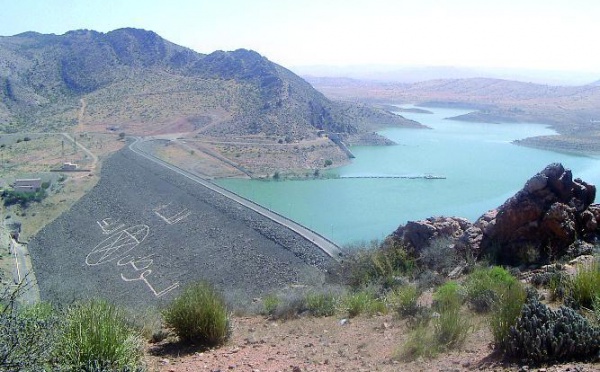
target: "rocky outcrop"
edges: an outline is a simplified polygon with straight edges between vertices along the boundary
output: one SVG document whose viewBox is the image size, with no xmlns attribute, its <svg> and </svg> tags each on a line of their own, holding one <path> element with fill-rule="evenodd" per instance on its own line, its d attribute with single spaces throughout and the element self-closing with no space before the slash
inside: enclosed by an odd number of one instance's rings
<svg viewBox="0 0 600 372">
<path fill-rule="evenodd" d="M 565 255 L 573 244 L 579 239 L 590 241 L 595 240 L 597 234 L 598 206 L 592 206 L 596 193 L 596 187 L 578 179 L 573 179 L 571 171 L 556 163 L 548 166 L 528 181 L 522 190 L 509 199 L 492 214 L 483 216 L 475 222 L 473 230 L 481 230 L 480 255 L 494 256 L 499 262 L 509 264 L 533 263 Z"/>
<path fill-rule="evenodd" d="M 467 219 L 455 217 L 431 217 L 427 219 L 419 221 L 410 221 L 404 226 L 401 225 L 390 237 L 395 241 L 400 241 L 408 250 L 411 255 L 418 257 L 423 249 L 430 245 L 434 240 L 444 238 L 452 240 L 459 240 L 472 225 Z"/>
<path fill-rule="evenodd" d="M 434 239 L 441 237 L 454 239 L 456 249 L 476 257 L 487 257 L 504 264 L 516 265 L 540 263 L 567 255 L 573 256 L 589 253 L 598 237 L 600 217 L 600 205 L 593 204 L 596 193 L 596 187 L 579 179 L 573 179 L 571 171 L 556 163 L 550 165 L 526 182 L 524 188 L 496 209 L 485 213 L 473 225 L 461 218 L 440 217 L 430 218 L 424 221 L 410 222 L 396 230 L 391 237 L 405 245 L 412 253 L 417 254 Z"/>
</svg>

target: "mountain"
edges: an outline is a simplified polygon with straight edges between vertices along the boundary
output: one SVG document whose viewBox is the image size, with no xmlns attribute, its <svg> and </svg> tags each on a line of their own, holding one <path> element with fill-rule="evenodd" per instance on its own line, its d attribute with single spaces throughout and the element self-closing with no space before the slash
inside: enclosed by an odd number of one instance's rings
<svg viewBox="0 0 600 372">
<path fill-rule="evenodd" d="M 253 51 L 241 49 L 230 52 L 218 51 L 205 55 L 171 43 L 153 32 L 139 29 L 126 28 L 104 33 L 87 30 L 70 31 L 63 35 L 48 35 L 31 32 L 0 38 L 0 130 L 7 132 L 30 130 L 63 130 L 78 124 L 94 129 L 116 127 L 133 132 L 195 131 L 214 136 L 263 134 L 300 139 L 313 136 L 317 130 L 354 134 L 373 129 L 373 125 L 398 125 L 414 123 L 384 111 L 361 105 L 331 101 L 298 76 Z"/>
<path fill-rule="evenodd" d="M 446 79 L 464 79 L 480 77 L 555 85 L 584 85 L 598 77 L 594 72 L 572 71 L 523 69 L 508 68 L 470 67 L 444 66 L 423 66 L 415 67 L 391 65 L 358 65 L 336 66 L 318 65 L 316 66 L 291 66 L 292 71 L 302 76 L 313 76 L 342 77 L 362 80 L 382 82 L 413 83 L 431 80 Z"/>
</svg>

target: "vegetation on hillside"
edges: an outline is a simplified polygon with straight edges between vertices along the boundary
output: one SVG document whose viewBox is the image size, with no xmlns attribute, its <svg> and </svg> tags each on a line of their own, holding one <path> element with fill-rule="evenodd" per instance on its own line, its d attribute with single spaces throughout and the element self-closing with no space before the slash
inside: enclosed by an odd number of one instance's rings
<svg viewBox="0 0 600 372">
<path fill-rule="evenodd" d="M 31 32 L 0 39 L 0 57 L 8 63 L 0 71 L 0 131 L 11 132 L 35 129 L 57 131 L 83 124 L 104 127 L 126 127 L 131 132 L 139 132 L 149 125 L 160 125 L 162 131 L 174 123 L 185 123 L 186 132 L 202 131 L 205 135 L 259 134 L 285 136 L 295 140 L 313 138 L 318 130 L 348 134 L 372 130 L 373 125 L 398 125 L 409 122 L 396 115 L 362 105 L 333 102 L 318 92 L 308 83 L 288 70 L 271 62 L 256 52 L 242 49 L 230 52 L 217 51 L 206 56 L 166 41 L 154 32 L 129 28 L 103 33 L 86 30 L 71 31 L 63 35 L 45 35 Z"/>
</svg>

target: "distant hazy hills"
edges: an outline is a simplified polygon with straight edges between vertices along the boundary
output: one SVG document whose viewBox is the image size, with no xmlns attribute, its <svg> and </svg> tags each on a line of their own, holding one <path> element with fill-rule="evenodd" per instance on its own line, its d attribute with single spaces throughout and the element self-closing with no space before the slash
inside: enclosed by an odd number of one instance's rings
<svg viewBox="0 0 600 372">
<path fill-rule="evenodd" d="M 0 38 L 0 131 L 57 130 L 78 124 L 140 128 L 172 125 L 213 135 L 249 134 L 285 135 L 297 139 L 312 136 L 317 129 L 353 134 L 370 129 L 373 124 L 394 125 L 403 124 L 403 118 L 370 107 L 331 101 L 298 76 L 254 52 L 242 49 L 231 52 L 219 51 L 204 55 L 166 41 L 154 32 L 127 28 L 106 33 L 84 30 L 72 31 L 62 35 L 47 35 L 31 32 Z"/>
<path fill-rule="evenodd" d="M 311 76 L 344 77 L 359 80 L 377 81 L 379 82 L 412 83 L 430 80 L 447 79 L 465 79 L 482 77 L 553 85 L 585 85 L 598 79 L 598 74 L 593 72 L 579 71 L 560 71 L 508 68 L 486 68 L 442 66 L 430 66 L 414 67 L 387 65 L 351 65 L 347 66 L 295 66 L 290 69 L 302 76 Z"/>
</svg>

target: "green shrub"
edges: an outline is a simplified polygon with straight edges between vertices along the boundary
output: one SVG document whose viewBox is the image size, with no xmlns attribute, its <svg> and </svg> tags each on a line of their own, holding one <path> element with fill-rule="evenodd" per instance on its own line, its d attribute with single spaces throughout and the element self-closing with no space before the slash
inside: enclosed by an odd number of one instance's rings
<svg viewBox="0 0 600 372">
<path fill-rule="evenodd" d="M 400 317 L 415 316 L 419 311 L 418 300 L 421 294 L 418 288 L 413 285 L 405 285 L 392 291 L 386 298 L 391 307 L 394 308 L 397 313 Z"/>
<path fill-rule="evenodd" d="M 123 313 L 116 307 L 105 301 L 93 300 L 80 304 L 75 305 L 68 309 L 57 347 L 55 358 L 58 365 L 67 366 L 73 370 L 113 370 L 134 370 L 141 367 L 143 352 L 141 338 L 127 323 Z"/>
<path fill-rule="evenodd" d="M 494 266 L 489 268 L 476 268 L 467 278 L 465 283 L 467 294 L 467 298 L 473 309 L 478 312 L 487 312 L 491 310 L 494 302 L 498 300 L 500 292 L 505 288 L 519 282 L 516 278 L 510 274 L 510 272 L 503 268 L 498 266 Z"/>
<path fill-rule="evenodd" d="M 190 285 L 183 289 L 182 293 L 169 304 L 163 313 L 164 320 L 168 326 L 172 327 L 181 341 L 187 343 L 197 343 L 208 346 L 220 345 L 227 340 L 229 328 L 229 315 L 223 298 L 212 286 L 204 282 L 200 282 Z"/>
<path fill-rule="evenodd" d="M 28 207 L 31 202 L 41 202 L 47 195 L 45 189 L 40 189 L 39 191 L 30 193 L 26 192 L 20 192 L 12 190 L 3 190 L 2 196 L 5 206 L 9 206 L 17 204 L 21 205 L 24 208 Z"/>
<path fill-rule="evenodd" d="M 511 357 L 518 358 L 530 363 L 536 363 L 554 361 L 581 360 L 596 356 L 600 350 L 600 330 L 592 326 L 586 319 L 570 308 L 562 307 L 556 310 L 552 310 L 545 305 L 536 300 L 531 300 L 524 305 L 521 313 L 515 325 L 510 328 L 510 332 L 506 339 L 506 354 Z"/>
<path fill-rule="evenodd" d="M 551 275 L 548 282 L 548 287 L 550 298 L 550 300 L 563 300 L 569 294 L 571 281 L 569 275 L 563 272 L 556 272 Z"/>
<path fill-rule="evenodd" d="M 304 290 L 291 289 L 277 293 L 272 293 L 265 296 L 262 302 L 262 309 L 259 310 L 260 313 L 267 316 L 273 320 L 287 320 L 297 318 L 299 315 L 308 311 L 307 298 L 308 296 Z"/>
<path fill-rule="evenodd" d="M 461 287 L 455 282 L 447 282 L 434 293 L 435 308 L 438 312 L 438 316 L 433 319 L 434 335 L 437 345 L 442 349 L 450 349 L 462 345 L 472 328 L 469 320 L 466 315 L 461 312 L 461 308 L 464 298 Z"/>
<path fill-rule="evenodd" d="M 372 291 L 366 290 L 363 290 L 346 295 L 344 302 L 349 317 L 355 317 L 361 314 L 366 314 L 370 316 L 380 313 L 385 313 L 387 310 L 384 302 L 375 295 Z"/>
<path fill-rule="evenodd" d="M 263 309 L 262 313 L 269 316 L 273 315 L 277 309 L 280 302 L 279 298 L 274 294 L 270 294 L 266 296 L 265 296 L 263 300 Z"/>
<path fill-rule="evenodd" d="M 349 284 L 355 288 L 360 288 L 367 285 L 376 284 L 389 288 L 395 286 L 398 282 L 399 278 L 406 275 L 413 275 L 416 266 L 414 259 L 410 257 L 403 247 L 395 245 L 379 245 L 376 241 L 356 247 L 352 247 L 348 249 L 352 253 L 347 256 L 343 263 L 343 268 L 344 274 Z"/>
<path fill-rule="evenodd" d="M 515 325 L 520 314 L 527 297 L 526 291 L 520 281 L 508 286 L 500 290 L 498 299 L 493 306 L 490 318 L 490 325 L 494 339 L 495 346 L 501 349 L 506 349 L 506 340 L 509 334 L 511 327 Z"/>
<path fill-rule="evenodd" d="M 311 315 L 318 317 L 331 316 L 335 314 L 338 300 L 333 294 L 329 293 L 309 293 L 306 297 L 305 301 L 307 309 Z"/>
<path fill-rule="evenodd" d="M 600 295 L 600 265 L 595 262 L 585 265 L 579 265 L 576 273 L 571 280 L 569 294 L 574 306 L 591 309 L 595 298 Z"/>
<path fill-rule="evenodd" d="M 0 304 L 0 371 L 35 371 L 40 370 L 50 362 L 59 319 L 51 306 L 44 303 L 22 309 L 17 309 L 16 300 L 22 288 L 18 287 L 16 291 L 7 291 L 2 294 Z"/>
<path fill-rule="evenodd" d="M 433 296 L 435 303 L 435 308 L 439 310 L 443 309 L 454 308 L 460 308 L 464 301 L 464 297 L 465 297 L 463 288 L 455 281 L 448 281 L 436 289 Z"/>
</svg>

